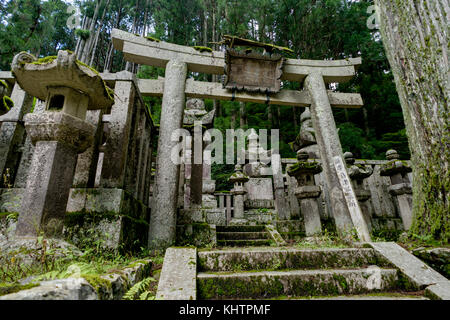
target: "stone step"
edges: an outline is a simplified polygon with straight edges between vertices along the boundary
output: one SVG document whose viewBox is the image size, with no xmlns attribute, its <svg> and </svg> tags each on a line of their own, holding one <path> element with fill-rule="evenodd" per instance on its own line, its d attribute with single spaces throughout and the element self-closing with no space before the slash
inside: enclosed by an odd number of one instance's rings
<svg viewBox="0 0 450 320">
<path fill-rule="evenodd" d="M 311 249 L 283 248 L 266 247 L 262 248 L 227 249 L 208 251 L 198 251 L 198 265 L 200 271 L 230 271 L 253 270 L 273 270 L 296 269 L 327 269 L 359 268 L 374 265 L 382 267 L 391 267 L 388 261 L 379 255 L 372 248 L 333 248 Z"/>
<path fill-rule="evenodd" d="M 251 240 L 217 240 L 217 246 L 220 247 L 237 247 L 256 246 L 269 246 L 272 242 L 268 239 L 253 239 Z"/>
<path fill-rule="evenodd" d="M 248 225 L 235 225 L 233 226 L 216 226 L 216 231 L 219 232 L 264 232 L 265 230 L 265 226 L 263 225 L 256 225 L 252 226 Z"/>
<path fill-rule="evenodd" d="M 264 239 L 268 239 L 270 238 L 268 233 L 266 232 L 217 232 L 217 240 L 249 240 Z"/>
<path fill-rule="evenodd" d="M 284 296 L 334 296 L 375 292 L 391 291 L 399 289 L 399 280 L 396 269 L 379 269 L 379 282 L 372 281 L 372 273 L 366 269 L 359 269 L 343 270 L 336 269 L 332 270 L 303 270 L 281 271 L 244 272 L 236 273 L 208 273 L 202 272 L 197 274 L 197 299 L 263 299 Z"/>
</svg>

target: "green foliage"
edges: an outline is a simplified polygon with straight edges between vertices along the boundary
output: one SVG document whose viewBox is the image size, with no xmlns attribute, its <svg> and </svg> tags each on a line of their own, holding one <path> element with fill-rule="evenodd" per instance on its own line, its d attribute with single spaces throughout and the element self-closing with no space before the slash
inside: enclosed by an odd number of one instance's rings
<svg viewBox="0 0 450 320">
<path fill-rule="evenodd" d="M 131 288 L 128 291 L 123 297 L 123 300 L 154 300 L 155 298 L 155 293 L 151 285 L 157 281 L 153 278 L 153 277 L 149 277 L 137 283 Z"/>
<path fill-rule="evenodd" d="M 75 32 L 76 36 L 77 36 L 86 41 L 88 38 L 89 40 L 90 34 L 90 30 L 78 29 L 77 28 Z"/>
</svg>

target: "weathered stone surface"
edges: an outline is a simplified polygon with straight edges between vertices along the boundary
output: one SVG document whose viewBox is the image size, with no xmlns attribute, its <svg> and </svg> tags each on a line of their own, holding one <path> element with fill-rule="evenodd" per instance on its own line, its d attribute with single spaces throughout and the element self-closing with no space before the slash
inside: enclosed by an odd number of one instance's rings
<svg viewBox="0 0 450 320">
<path fill-rule="evenodd" d="M 42 262 L 39 260 L 34 260 L 39 257 L 43 250 L 48 250 L 52 249 L 55 257 L 63 261 L 67 259 L 71 259 L 75 256 L 81 256 L 82 252 L 77 247 L 59 239 L 47 239 L 39 241 L 35 238 L 12 237 L 14 238 L 2 239 L 0 237 L 0 253 L 6 257 L 14 257 L 26 265 L 37 264 Z"/>
<path fill-rule="evenodd" d="M 94 288 L 83 278 L 69 278 L 67 279 L 63 279 L 41 282 L 39 286 L 26 290 L 20 291 L 16 293 L 3 296 L 0 297 L 0 300 L 98 300 L 98 295 Z"/>
<path fill-rule="evenodd" d="M 23 142 L 25 134 L 24 126 L 20 122 L 25 114 L 32 108 L 32 96 L 29 95 L 17 85 L 15 85 L 11 96 L 15 106 L 6 114 L 0 117 L 0 175 L 4 174 L 8 167 L 10 171 L 14 171 L 19 160 L 20 153 L 16 152 Z"/>
<path fill-rule="evenodd" d="M 185 102 L 185 82 L 187 74 L 187 64 L 174 60 L 168 63 L 166 67 L 166 72 L 164 93 L 160 125 L 160 133 L 158 143 L 158 149 L 156 173 L 153 196 L 152 212 L 149 231 L 149 247 L 155 248 L 166 247 L 170 246 L 175 241 L 176 227 L 176 214 L 177 206 L 179 166 L 171 161 L 172 148 L 176 145 L 177 141 L 172 141 L 172 133 L 182 127 L 182 119 Z"/>
<path fill-rule="evenodd" d="M 53 112 L 47 111 L 45 112 L 28 114 L 24 117 L 27 133 L 31 138 L 32 143 L 35 144 L 40 141 L 57 141 L 68 145 L 75 149 L 77 153 L 83 152 L 92 144 L 95 128 L 92 124 L 86 122 L 76 117 L 60 112 Z"/>
<path fill-rule="evenodd" d="M 316 138 L 319 148 L 328 190 L 330 194 L 330 202 L 333 209 L 332 211 L 335 223 L 339 232 L 348 232 L 353 228 L 353 224 L 347 204 L 341 187 L 336 169 L 334 165 L 334 157 L 338 156 L 343 158 L 342 149 L 338 135 L 336 126 L 326 90 L 324 81 L 321 75 L 316 73 L 308 76 L 305 81 L 305 86 L 310 93 L 312 100 L 311 109 L 311 116 L 316 133 Z"/>
<path fill-rule="evenodd" d="M 65 279 L 60 279 L 40 282 L 38 287 L 36 287 L 0 297 L 0 300 L 120 300 L 123 296 L 133 285 L 149 276 L 151 272 L 152 260 L 141 260 L 134 263 L 130 266 L 122 269 L 119 273 L 111 273 L 99 276 L 104 281 L 93 284 L 89 283 L 83 276 L 79 277 L 73 277 Z M 90 276 L 86 276 L 88 280 Z"/>
<path fill-rule="evenodd" d="M 197 272 L 197 250 L 194 248 L 168 248 L 166 251 L 164 261 L 158 286 L 157 299 L 170 300 L 196 300 L 197 296 L 196 276 Z"/>
<path fill-rule="evenodd" d="M 33 161 L 28 176 L 26 191 L 23 198 L 16 232 L 18 236 L 33 235 L 38 235 L 41 230 L 48 236 L 53 237 L 60 237 L 62 233 L 64 216 L 65 215 L 68 198 L 73 179 L 73 175 L 76 163 L 76 150 L 62 143 L 55 141 L 37 141 L 33 157 Z"/>
<path fill-rule="evenodd" d="M 267 271 L 255 272 L 229 273 L 199 273 L 197 277 L 198 281 L 198 299 L 262 298 L 266 298 L 287 295 L 299 296 L 353 294 L 358 294 L 381 290 L 384 291 L 395 289 L 398 278 L 396 269 L 380 269 L 380 279 L 378 288 L 371 287 L 371 283 L 368 279 L 371 275 L 369 269 L 362 269 L 360 270 L 304 270 L 282 271 Z"/>
<path fill-rule="evenodd" d="M 266 225 L 265 226 L 266 230 L 270 235 L 270 236 L 275 243 L 279 246 L 283 246 L 287 244 L 286 242 L 278 232 L 274 226 L 269 224 L 268 224 Z"/>
<path fill-rule="evenodd" d="M 193 223 L 189 224 L 177 225 L 177 233 L 176 244 L 180 246 L 195 246 L 200 248 L 205 247 L 215 247 L 217 243 L 217 238 L 216 225 L 202 222 L 204 223 Z"/>
<path fill-rule="evenodd" d="M 395 243 L 393 242 L 374 242 L 369 245 L 397 268 L 408 278 L 412 285 L 419 289 L 423 289 L 427 286 L 439 283 L 443 283 L 447 286 L 450 281 L 431 268 L 413 255 Z"/>
<path fill-rule="evenodd" d="M 439 283 L 428 286 L 425 290 L 425 295 L 430 297 L 431 299 L 444 300 L 450 300 L 450 282 L 445 282 L 447 283 Z"/>
<path fill-rule="evenodd" d="M 35 57 L 25 52 L 17 54 L 14 58 L 11 67 L 17 81 L 23 89 L 31 95 L 43 100 L 47 100 L 49 88 L 57 86 L 70 88 L 82 92 L 89 97 L 89 108 L 94 109 L 107 108 L 111 106 L 114 100 L 99 74 L 90 68 L 77 62 L 76 56 L 73 52 L 59 50 L 56 59 L 47 63 L 37 64 L 31 63 L 37 60 Z"/>
<path fill-rule="evenodd" d="M 198 251 L 198 265 L 200 271 L 232 271 L 238 268 L 239 270 L 304 269 L 337 268 L 356 268 L 368 265 L 377 265 L 381 267 L 388 267 L 391 265 L 383 258 L 378 256 L 373 249 L 368 249 L 348 248 L 342 249 L 333 248 L 325 249 L 307 249 L 285 248 L 275 248 L 268 247 L 264 248 L 227 249 L 210 251 Z"/>
<path fill-rule="evenodd" d="M 132 81 L 117 81 L 115 87 L 115 92 L 121 99 L 117 99 L 111 109 L 109 120 L 107 125 L 108 133 L 104 150 L 104 154 L 102 168 L 101 179 L 100 183 L 102 187 L 109 188 L 123 188 L 125 183 L 125 169 L 128 159 L 128 149 L 123 147 L 128 145 L 130 139 L 132 114 L 136 97 L 135 87 Z"/>
</svg>

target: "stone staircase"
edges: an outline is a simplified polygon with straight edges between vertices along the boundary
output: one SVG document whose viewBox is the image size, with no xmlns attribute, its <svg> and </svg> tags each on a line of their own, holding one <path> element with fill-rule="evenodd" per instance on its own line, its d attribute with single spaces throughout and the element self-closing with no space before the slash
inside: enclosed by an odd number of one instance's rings
<svg viewBox="0 0 450 320">
<path fill-rule="evenodd" d="M 217 244 L 218 247 L 233 247 L 256 246 L 267 246 L 271 244 L 271 239 L 270 235 L 266 230 L 264 225 L 250 226 L 240 226 L 237 225 L 233 226 L 216 226 Z"/>
<path fill-rule="evenodd" d="M 262 247 L 252 248 L 230 248 L 197 252 L 197 299 L 269 299 L 325 297 L 332 298 L 339 296 L 352 296 L 356 298 L 376 293 L 376 298 L 397 299 L 413 299 L 415 296 L 405 296 L 402 292 L 402 280 L 397 269 L 371 248 L 343 248 L 309 249 Z M 228 227 L 220 230 L 223 243 L 230 241 L 237 245 L 243 243 L 243 232 L 253 241 L 263 241 L 262 236 L 263 230 L 256 228 L 234 228 Z M 233 240 L 234 236 L 239 236 L 239 240 Z"/>
</svg>

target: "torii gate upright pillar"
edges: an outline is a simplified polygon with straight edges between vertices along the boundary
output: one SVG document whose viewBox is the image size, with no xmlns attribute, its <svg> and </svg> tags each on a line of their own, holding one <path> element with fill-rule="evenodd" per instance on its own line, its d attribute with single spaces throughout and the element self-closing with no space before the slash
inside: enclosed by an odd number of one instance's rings
<svg viewBox="0 0 450 320">
<path fill-rule="evenodd" d="M 333 215 L 338 232 L 343 233 L 347 233 L 352 230 L 354 225 L 361 241 L 371 241 L 369 232 L 366 224 L 363 219 L 362 213 L 357 202 L 347 173 L 345 167 L 338 171 L 336 161 L 343 164 L 343 158 L 342 149 L 323 77 L 320 73 L 312 73 L 305 78 L 305 85 L 311 97 L 311 116 L 315 130 L 317 143 L 319 147 L 323 167 L 329 192 Z M 345 182 L 349 185 L 344 189 Z"/>
<path fill-rule="evenodd" d="M 171 246 L 175 242 L 176 230 L 176 222 L 179 175 L 179 166 L 171 160 L 171 153 L 172 149 L 178 142 L 172 140 L 172 133 L 176 130 L 182 127 L 183 114 L 185 103 L 185 86 L 187 74 L 187 63 L 175 60 L 171 60 L 166 65 L 164 90 L 160 124 L 160 130 L 156 163 L 156 173 L 150 222 L 149 231 L 149 239 L 148 246 L 152 249 L 163 249 Z"/>
</svg>

